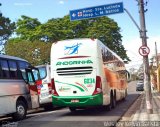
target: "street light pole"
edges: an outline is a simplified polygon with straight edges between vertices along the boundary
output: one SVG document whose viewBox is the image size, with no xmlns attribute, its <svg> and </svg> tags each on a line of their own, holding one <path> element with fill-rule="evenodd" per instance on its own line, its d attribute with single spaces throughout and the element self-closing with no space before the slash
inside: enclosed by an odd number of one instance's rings
<svg viewBox="0 0 160 127">
<path fill-rule="evenodd" d="M 143 57 L 144 73 L 144 80 L 145 90 L 146 100 L 147 112 L 148 114 L 152 114 L 153 113 L 152 102 L 151 86 L 150 79 L 149 64 L 148 55 L 144 56 Z M 145 13 L 144 8 L 144 2 L 143 0 L 139 0 L 138 2 L 139 8 L 140 18 L 140 22 L 141 30 L 140 35 L 142 39 L 142 44 L 143 46 L 147 46 L 147 40 L 146 31 L 145 18 L 144 11 Z"/>
<path fill-rule="evenodd" d="M 132 16 L 126 8 L 124 8 L 124 12 L 125 10 L 126 12 L 135 25 L 139 31 L 140 33 L 141 29 L 140 28 Z"/>
</svg>

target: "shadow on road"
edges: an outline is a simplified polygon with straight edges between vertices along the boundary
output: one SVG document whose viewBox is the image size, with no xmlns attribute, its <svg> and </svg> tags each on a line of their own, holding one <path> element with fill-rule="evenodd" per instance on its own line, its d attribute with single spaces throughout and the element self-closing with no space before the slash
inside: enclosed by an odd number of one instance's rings
<svg viewBox="0 0 160 127">
<path fill-rule="evenodd" d="M 98 107 L 94 108 L 93 106 L 93 108 L 79 109 L 74 112 L 70 112 L 68 108 L 68 112 L 63 114 L 62 116 L 107 116 L 105 115 L 110 116 L 122 116 L 134 102 L 138 97 L 140 94 L 141 93 L 137 93 L 135 94 L 129 94 L 126 98 L 125 100 L 118 101 L 115 108 L 113 109 L 110 110 L 112 111 L 106 111 L 108 110 L 104 108 L 106 107 Z"/>
<path fill-rule="evenodd" d="M 42 110 L 44 111 L 35 112 L 28 114 L 26 119 L 21 121 L 14 121 L 10 118 L 12 117 L 4 117 L 0 118 L 0 126 L 9 123 L 16 124 L 26 127 L 33 126 L 39 127 L 39 125 L 46 127 L 50 125 L 58 124 L 56 125 L 64 124 L 64 126 L 65 127 L 66 127 L 70 124 L 68 123 L 79 122 L 75 124 L 81 124 L 83 123 L 88 124 L 90 123 L 91 125 L 91 121 L 95 121 L 95 125 L 99 125 L 104 126 L 102 122 L 106 121 L 110 121 L 114 120 L 118 121 L 127 111 L 129 107 L 133 104 L 135 100 L 139 97 L 140 93 L 133 93 L 135 94 L 130 94 L 125 98 L 127 99 L 117 102 L 117 106 L 113 109 L 110 111 L 106 111 L 108 110 L 103 107 L 101 107 L 82 109 L 78 110 L 74 112 L 70 112 L 70 110 L 65 108 L 60 108 L 50 111 L 51 112 Z M 68 125 L 65 126 L 65 123 L 66 124 Z M 93 122 L 92 125 L 94 125 Z M 89 123 L 86 122 L 88 121 Z"/>
</svg>

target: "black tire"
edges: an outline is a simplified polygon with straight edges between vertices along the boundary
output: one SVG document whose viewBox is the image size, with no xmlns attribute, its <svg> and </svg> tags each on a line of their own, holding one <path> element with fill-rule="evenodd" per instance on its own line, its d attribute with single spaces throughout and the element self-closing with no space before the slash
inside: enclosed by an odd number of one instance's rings
<svg viewBox="0 0 160 127">
<path fill-rule="evenodd" d="M 76 108 L 74 107 L 69 107 L 69 109 L 71 112 L 75 112 L 76 110 Z"/>
<path fill-rule="evenodd" d="M 26 116 L 27 112 L 27 108 L 24 102 L 20 100 L 18 100 L 16 104 L 16 111 L 12 116 L 13 119 L 16 120 L 23 120 Z"/>
<path fill-rule="evenodd" d="M 126 88 L 124 97 L 125 98 L 121 99 L 125 101 L 128 94 L 127 91 L 127 90 Z"/>
<path fill-rule="evenodd" d="M 114 96 L 112 96 L 111 103 L 111 107 L 114 108 L 116 107 L 116 97 Z"/>
</svg>

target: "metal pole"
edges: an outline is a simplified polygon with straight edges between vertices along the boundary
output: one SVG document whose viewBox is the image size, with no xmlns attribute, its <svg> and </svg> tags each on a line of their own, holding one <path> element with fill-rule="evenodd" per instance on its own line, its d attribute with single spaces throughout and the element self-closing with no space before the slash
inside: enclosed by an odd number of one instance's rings
<svg viewBox="0 0 160 127">
<path fill-rule="evenodd" d="M 155 41 L 155 52 L 156 64 L 157 68 L 155 69 L 157 69 L 157 73 L 156 78 L 157 76 L 157 83 L 156 88 L 159 92 L 159 87 L 160 89 L 159 84 L 159 73 L 158 75 L 159 71 L 159 63 L 158 58 L 157 47 L 157 43 Z"/>
<path fill-rule="evenodd" d="M 156 63 L 157 69 L 158 67 L 158 63 L 159 65 L 158 58 L 157 49 L 157 45 L 155 41 L 155 51 Z"/>
<path fill-rule="evenodd" d="M 152 114 L 153 113 L 152 100 L 151 88 L 150 77 L 149 69 L 149 65 L 148 54 L 147 56 L 143 56 L 144 73 L 144 82 L 145 88 L 146 102 L 147 112 L 148 114 Z M 147 46 L 147 42 L 146 29 L 145 21 L 144 8 L 144 2 L 143 0 L 139 0 L 138 6 L 139 5 L 140 18 L 141 32 L 142 44 L 143 46 Z"/>
</svg>

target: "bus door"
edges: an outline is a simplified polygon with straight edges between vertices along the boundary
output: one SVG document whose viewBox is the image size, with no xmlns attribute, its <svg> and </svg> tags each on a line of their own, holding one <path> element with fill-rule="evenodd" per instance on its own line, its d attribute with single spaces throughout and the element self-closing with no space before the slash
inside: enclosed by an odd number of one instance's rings
<svg viewBox="0 0 160 127">
<path fill-rule="evenodd" d="M 29 87 L 30 94 L 31 96 L 32 108 L 38 108 L 39 106 L 39 100 L 38 91 L 36 83 L 36 80 L 40 79 L 39 78 L 39 73 L 38 69 L 35 69 L 31 68 L 33 69 L 28 68 L 27 70 L 26 68 L 26 74 Z"/>
</svg>

